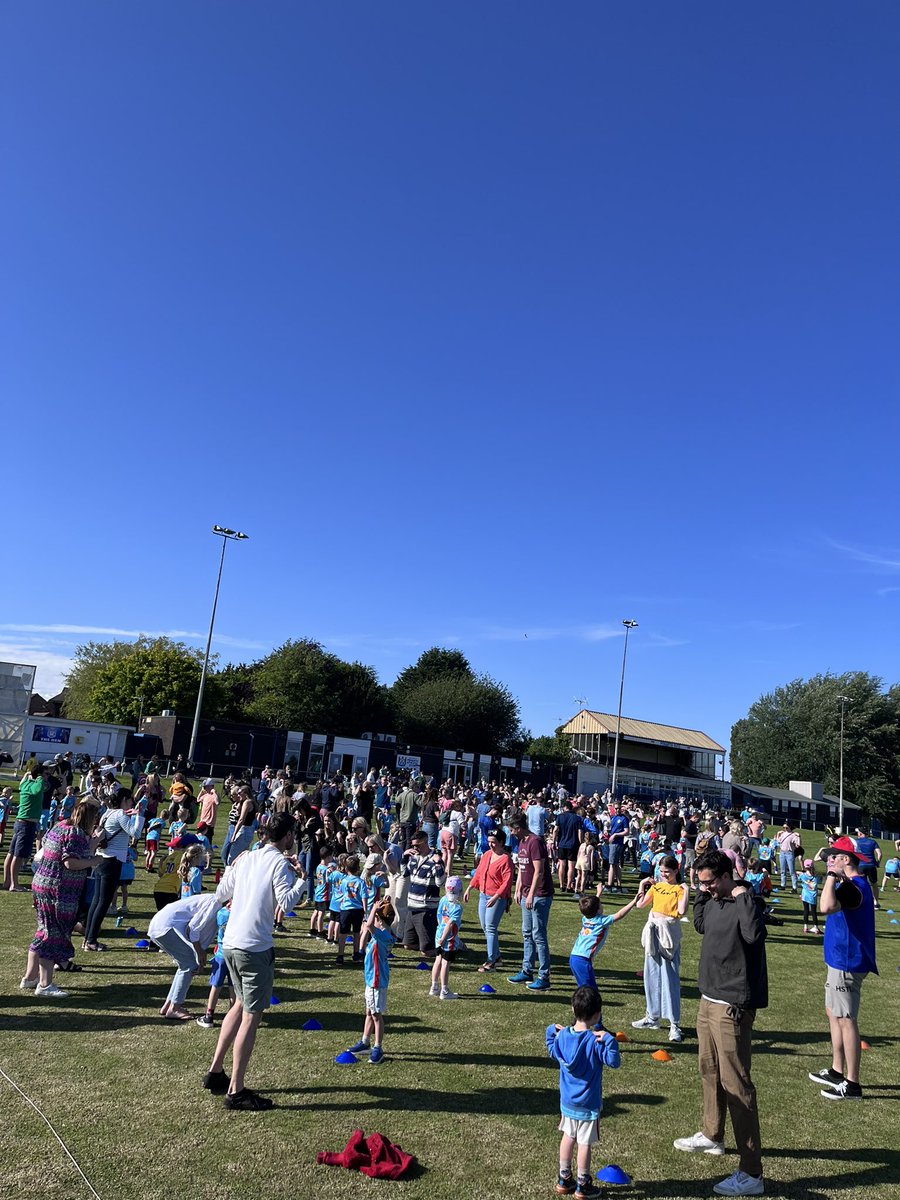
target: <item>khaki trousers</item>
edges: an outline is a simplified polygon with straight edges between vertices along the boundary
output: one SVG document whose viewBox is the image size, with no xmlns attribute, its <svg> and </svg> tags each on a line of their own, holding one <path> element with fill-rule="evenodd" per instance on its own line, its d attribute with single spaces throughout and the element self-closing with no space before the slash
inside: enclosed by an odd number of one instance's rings
<svg viewBox="0 0 900 1200">
<path fill-rule="evenodd" d="M 755 1009 L 738 1009 L 701 998 L 697 1019 L 697 1032 L 699 1047 L 699 1071 L 703 1088 L 703 1132 L 706 1137 L 719 1142 L 724 1141 L 726 1106 L 730 1116 L 737 1148 L 740 1155 L 740 1169 L 749 1175 L 758 1176 L 762 1174 L 761 1146 L 756 1091 L 751 1079 L 751 1040 Z"/>
</svg>

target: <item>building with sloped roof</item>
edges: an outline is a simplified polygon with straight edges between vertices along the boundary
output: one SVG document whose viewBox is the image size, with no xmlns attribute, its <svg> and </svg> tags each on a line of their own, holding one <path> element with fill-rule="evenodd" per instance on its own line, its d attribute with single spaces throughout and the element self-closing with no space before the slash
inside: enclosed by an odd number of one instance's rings
<svg viewBox="0 0 900 1200">
<path fill-rule="evenodd" d="M 721 777 L 724 773 L 725 748 L 702 731 L 622 716 L 618 727 L 619 745 L 617 772 L 617 794 L 665 800 L 683 796 L 705 801 L 714 806 L 731 807 L 731 786 Z M 560 729 L 560 734 L 570 740 L 574 757 L 579 761 L 577 791 L 583 794 L 601 793 L 611 786 L 617 731 L 617 715 L 582 709 Z"/>
</svg>

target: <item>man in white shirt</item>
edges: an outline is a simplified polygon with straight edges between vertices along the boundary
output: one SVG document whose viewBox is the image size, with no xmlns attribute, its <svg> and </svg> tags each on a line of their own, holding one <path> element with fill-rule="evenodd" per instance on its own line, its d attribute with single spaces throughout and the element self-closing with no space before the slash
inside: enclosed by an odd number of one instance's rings
<svg viewBox="0 0 900 1200">
<path fill-rule="evenodd" d="M 276 906 L 288 911 L 301 898 L 305 885 L 296 857 L 292 855 L 295 842 L 295 820 L 289 812 L 278 812 L 269 820 L 267 844 L 258 850 L 240 855 L 229 867 L 216 890 L 216 899 L 220 905 L 231 899 L 231 911 L 223 942 L 223 955 L 231 977 L 236 1000 L 223 1021 L 214 1057 L 202 1085 L 213 1093 L 226 1093 L 224 1104 L 229 1109 L 260 1111 L 272 1108 L 274 1102 L 244 1086 L 244 1077 L 255 1044 L 257 1029 L 271 1000 L 274 977 L 274 949 L 272 933 Z M 224 1072 L 224 1059 L 233 1044 L 232 1079 Z"/>
</svg>

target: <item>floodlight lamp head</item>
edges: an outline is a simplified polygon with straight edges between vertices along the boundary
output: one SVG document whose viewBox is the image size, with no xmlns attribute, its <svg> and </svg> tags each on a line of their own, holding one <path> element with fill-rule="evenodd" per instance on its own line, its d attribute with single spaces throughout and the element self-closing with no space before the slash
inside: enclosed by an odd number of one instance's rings
<svg viewBox="0 0 900 1200">
<path fill-rule="evenodd" d="M 627 619 L 623 619 L 622 624 L 628 629 L 632 629 L 638 627 L 638 622 L 634 620 Z"/>
</svg>

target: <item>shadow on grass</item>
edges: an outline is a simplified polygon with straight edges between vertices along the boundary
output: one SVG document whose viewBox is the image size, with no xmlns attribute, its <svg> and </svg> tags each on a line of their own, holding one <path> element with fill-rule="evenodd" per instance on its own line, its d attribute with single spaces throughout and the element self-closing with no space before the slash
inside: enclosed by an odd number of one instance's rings
<svg viewBox="0 0 900 1200">
<path fill-rule="evenodd" d="M 375 1087 L 363 1084 L 354 1089 L 353 1108 L 355 1112 L 378 1109 L 397 1111 L 446 1113 L 451 1112 L 496 1115 L 559 1117 L 559 1089 L 491 1088 L 459 1093 L 440 1090 Z M 268 1094 L 308 1098 L 306 1103 L 277 1105 L 282 1110 L 347 1112 L 347 1087 L 267 1089 Z M 631 1111 L 634 1107 L 664 1104 L 666 1096 L 642 1095 L 627 1098 L 604 1099 L 603 1114 L 606 1118 Z M 396 1055 L 398 1061 L 408 1056 Z M 477 1055 L 469 1061 L 479 1062 Z"/>
</svg>

